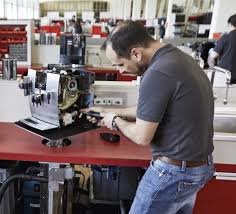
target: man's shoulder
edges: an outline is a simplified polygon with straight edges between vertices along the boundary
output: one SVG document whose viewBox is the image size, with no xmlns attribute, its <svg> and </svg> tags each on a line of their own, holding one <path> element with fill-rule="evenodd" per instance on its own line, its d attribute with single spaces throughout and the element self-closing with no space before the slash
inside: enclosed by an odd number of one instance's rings
<svg viewBox="0 0 236 214">
<path fill-rule="evenodd" d="M 224 33 L 217 42 L 217 43 L 221 41 L 224 41 L 228 40 L 229 36 L 230 38 L 230 33 Z"/>
<path fill-rule="evenodd" d="M 180 69 L 182 70 L 184 66 L 184 62 L 189 61 L 190 57 L 192 60 L 191 56 L 188 55 L 182 52 L 182 51 L 175 47 L 168 52 L 167 52 L 155 60 L 152 64 L 148 69 L 149 73 L 155 72 L 156 69 L 159 73 L 162 73 L 168 75 L 168 73 L 175 72 L 175 71 Z"/>
</svg>

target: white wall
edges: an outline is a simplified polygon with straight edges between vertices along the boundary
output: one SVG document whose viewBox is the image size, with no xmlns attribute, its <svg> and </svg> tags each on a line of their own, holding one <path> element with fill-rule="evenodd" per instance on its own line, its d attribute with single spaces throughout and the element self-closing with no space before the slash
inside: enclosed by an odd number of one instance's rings
<svg viewBox="0 0 236 214">
<path fill-rule="evenodd" d="M 230 16 L 236 13 L 236 1 L 234 0 L 215 0 L 214 4 L 212 20 L 210 31 L 209 38 L 213 38 L 213 33 L 222 32 L 222 33 L 228 31 L 228 26 L 227 21 Z"/>
<path fill-rule="evenodd" d="M 132 20 L 140 19 L 141 17 L 141 7 L 142 1 L 140 0 L 133 0 L 132 16 Z"/>
<path fill-rule="evenodd" d="M 57 64 L 59 63 L 60 53 L 60 45 L 32 45 L 32 64 L 40 64 L 44 65 L 51 64 Z"/>
<path fill-rule="evenodd" d="M 42 64 L 43 66 L 47 66 L 47 64 L 57 64 L 59 63 L 60 55 L 60 45 L 33 45 L 32 48 L 32 63 L 35 64 Z M 91 66 L 101 67 L 99 66 L 106 67 L 112 67 L 110 62 L 105 55 L 105 53 L 100 51 L 100 45 L 87 45 L 86 48 L 86 64 L 87 64 Z M 98 57 L 96 54 L 97 52 L 99 55 Z"/>
<path fill-rule="evenodd" d="M 27 118 L 31 115 L 28 103 L 28 97 L 23 96 L 23 90 L 20 90 L 18 86 L 18 80 L 0 80 L 0 98 L 1 102 L 0 109 L 0 122 L 15 122 L 21 119 Z"/>
<path fill-rule="evenodd" d="M 152 19 L 156 18 L 157 4 L 157 0 L 148 0 L 147 2 L 146 0 L 145 9 L 145 13 L 144 11 L 145 15 L 145 19 Z"/>
<path fill-rule="evenodd" d="M 117 1 L 118 0 L 111 0 L 110 4 L 110 8 L 111 14 L 113 18 L 123 19 L 124 15 L 124 4 L 125 0 L 121 0 Z"/>
</svg>

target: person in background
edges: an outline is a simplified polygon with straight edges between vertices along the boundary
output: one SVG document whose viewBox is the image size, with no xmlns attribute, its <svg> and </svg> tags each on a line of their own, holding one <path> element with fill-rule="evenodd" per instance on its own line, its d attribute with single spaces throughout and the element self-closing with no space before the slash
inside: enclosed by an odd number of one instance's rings
<svg viewBox="0 0 236 214">
<path fill-rule="evenodd" d="M 75 23 L 76 21 L 76 17 L 77 16 L 73 15 L 71 20 Z"/>
<path fill-rule="evenodd" d="M 148 168 L 139 184 L 136 194 L 129 212 L 131 214 L 173 214 L 175 213 L 188 214 L 192 213 L 197 193 L 212 177 L 214 173 L 214 169 L 212 160 L 213 142 L 213 128 L 214 106 L 212 87 L 209 80 L 202 69 L 198 65 L 193 58 L 170 44 L 165 44 L 153 39 L 148 33 L 142 23 L 131 21 L 126 21 L 118 24 L 109 35 L 101 48 L 113 65 L 120 69 L 121 73 L 125 71 L 133 75 L 142 75 L 140 85 L 138 102 L 137 106 L 122 108 L 109 108 L 95 107 L 82 110 L 86 111 L 90 110 L 100 112 L 104 118 L 100 121 L 100 124 L 114 130 L 118 130 L 124 135 L 136 144 L 142 146 L 150 146 L 152 153 L 152 159 Z M 91 122 L 98 122 L 95 118 L 91 118 Z"/>
<path fill-rule="evenodd" d="M 78 18 L 76 22 L 75 20 L 75 33 L 78 34 L 82 34 L 82 28 L 81 23 L 81 19 Z"/>
<path fill-rule="evenodd" d="M 68 30 L 67 31 L 73 34 L 75 33 L 75 23 L 72 19 L 68 21 Z"/>
<path fill-rule="evenodd" d="M 219 59 L 219 67 L 221 67 L 231 72 L 231 83 L 234 84 L 236 83 L 236 14 L 233 15 L 228 18 L 228 23 L 230 27 L 230 32 L 226 34 L 225 34 L 218 40 L 216 45 L 215 48 L 210 50 L 209 52 L 208 63 L 210 67 L 216 66 L 215 65 L 216 59 L 220 58 Z"/>
<path fill-rule="evenodd" d="M 160 42 L 162 42 L 165 35 L 166 29 L 165 22 L 162 18 L 161 23 L 159 28 L 159 32 Z"/>
</svg>

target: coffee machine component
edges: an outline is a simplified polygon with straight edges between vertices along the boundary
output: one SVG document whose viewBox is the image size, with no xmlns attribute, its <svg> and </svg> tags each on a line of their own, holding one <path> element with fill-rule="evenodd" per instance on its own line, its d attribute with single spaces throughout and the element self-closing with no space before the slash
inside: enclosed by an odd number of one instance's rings
<svg viewBox="0 0 236 214">
<path fill-rule="evenodd" d="M 30 69 L 28 71 L 28 76 L 23 79 L 19 86 L 24 90 L 24 95 L 28 97 L 32 117 L 23 119 L 16 123 L 18 125 L 47 139 L 56 140 L 78 133 L 96 128 L 96 125 L 89 123 L 86 119 L 86 115 L 80 113 L 80 109 L 87 108 L 93 104 L 94 97 L 94 93 L 90 90 L 91 86 L 94 82 L 94 74 L 81 69 L 70 69 L 58 71 L 47 70 L 45 71 L 38 71 Z"/>
<path fill-rule="evenodd" d="M 25 76 L 24 75 L 23 80 L 20 84 L 19 82 L 19 87 L 24 90 L 24 96 L 27 96 L 31 94 L 32 85 L 32 81 L 31 81 L 30 77 Z"/>
<path fill-rule="evenodd" d="M 8 80 L 16 80 L 17 78 L 17 60 L 12 58 L 3 58 L 2 61 L 2 78 Z"/>
<path fill-rule="evenodd" d="M 61 35 L 60 40 L 60 63 L 63 64 L 76 64 L 80 66 L 84 66 L 85 64 L 85 58 L 86 40 L 86 36 L 77 34 L 64 33 L 66 34 Z"/>
</svg>

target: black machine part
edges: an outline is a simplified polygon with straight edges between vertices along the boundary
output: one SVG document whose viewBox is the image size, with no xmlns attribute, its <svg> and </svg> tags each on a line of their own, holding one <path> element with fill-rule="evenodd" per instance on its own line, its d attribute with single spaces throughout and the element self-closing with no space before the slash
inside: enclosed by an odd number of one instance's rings
<svg viewBox="0 0 236 214">
<path fill-rule="evenodd" d="M 118 143 L 120 140 L 120 136 L 118 134 L 108 133 L 100 133 L 100 135 L 101 139 L 102 139 L 108 142 L 113 143 Z"/>
<path fill-rule="evenodd" d="M 68 126 L 54 129 L 46 130 L 43 131 L 29 126 L 19 121 L 14 123 L 16 124 L 15 125 L 41 137 L 42 137 L 48 140 L 58 140 L 66 138 L 80 133 L 98 128 L 100 128 L 96 125 L 91 123 L 84 123 L 83 126 L 76 125 L 74 124 L 68 125 Z"/>
<path fill-rule="evenodd" d="M 104 116 L 100 116 L 102 115 L 98 112 L 93 111 L 89 111 L 87 112 L 83 112 L 83 114 L 86 114 L 88 116 L 94 117 L 99 120 L 104 118 L 102 117 Z"/>
<path fill-rule="evenodd" d="M 11 183 L 19 179 L 22 180 L 33 180 L 41 182 L 48 182 L 48 178 L 36 176 L 27 175 L 23 174 L 16 174 L 14 175 L 9 177 L 5 180 L 0 188 L 0 204 L 1 202 L 3 197 L 6 190 Z"/>
</svg>

